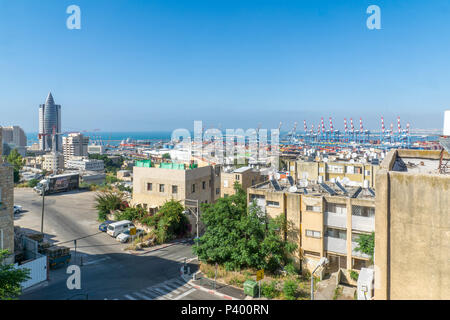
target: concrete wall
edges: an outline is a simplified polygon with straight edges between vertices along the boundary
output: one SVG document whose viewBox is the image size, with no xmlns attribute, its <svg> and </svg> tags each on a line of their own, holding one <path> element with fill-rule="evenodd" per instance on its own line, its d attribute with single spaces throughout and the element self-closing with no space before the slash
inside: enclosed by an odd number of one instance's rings
<svg viewBox="0 0 450 320">
<path fill-rule="evenodd" d="M 446 175 L 415 174 L 409 173 L 387 171 L 391 167 L 397 152 L 391 152 L 383 163 L 383 169 L 378 172 L 377 178 L 375 257 L 375 275 L 376 279 L 375 294 L 375 299 L 450 299 L 450 176 Z M 418 154 L 406 153 L 411 156 L 427 157 L 427 155 L 419 152 Z"/>
<path fill-rule="evenodd" d="M 14 254 L 14 223 L 13 217 L 14 195 L 13 167 L 9 164 L 4 162 L 0 156 L 0 190 L 1 195 L 0 212 L 0 249 L 9 250 L 11 254 Z M 10 264 L 15 260 L 13 255 L 5 261 Z M 2 131 L 0 126 L 0 141 L 2 140 Z M 2 145 L 0 142 L 0 155 L 2 152 Z"/>
</svg>

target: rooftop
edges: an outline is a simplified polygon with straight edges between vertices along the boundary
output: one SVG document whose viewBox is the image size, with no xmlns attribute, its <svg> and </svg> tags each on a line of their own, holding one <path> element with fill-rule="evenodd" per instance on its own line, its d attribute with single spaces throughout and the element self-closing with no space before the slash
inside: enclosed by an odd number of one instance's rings
<svg viewBox="0 0 450 320">
<path fill-rule="evenodd" d="M 292 186 L 285 178 L 274 182 L 272 181 L 267 181 L 252 187 L 252 189 L 259 190 L 266 190 L 271 192 L 292 193 L 296 193 L 314 196 L 336 196 L 363 199 L 375 199 L 375 191 L 371 188 L 356 187 L 350 186 L 345 186 L 339 183 L 323 182 L 325 183 L 314 183 L 303 181 Z"/>
<path fill-rule="evenodd" d="M 392 150 L 386 157 L 382 164 L 382 168 L 392 171 L 401 172 L 408 172 L 408 173 L 437 175 L 439 174 L 450 175 L 450 155 L 446 152 L 441 153 L 439 150 Z"/>
</svg>

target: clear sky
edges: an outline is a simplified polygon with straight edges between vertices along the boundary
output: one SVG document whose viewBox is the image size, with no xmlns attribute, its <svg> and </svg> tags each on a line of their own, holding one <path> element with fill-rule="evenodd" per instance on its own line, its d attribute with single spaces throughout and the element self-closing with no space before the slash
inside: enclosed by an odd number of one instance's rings
<svg viewBox="0 0 450 320">
<path fill-rule="evenodd" d="M 321 118 L 333 117 L 336 127 L 343 128 L 343 117 L 358 119 L 362 117 L 366 128 L 379 129 L 381 115 L 385 116 L 386 126 L 400 115 L 404 126 L 409 120 L 413 128 L 442 128 L 444 109 L 450 109 L 450 0 L 371 1 L 347 0 L 208 0 L 177 1 L 173 0 L 44 0 L 0 0 L 0 125 L 18 124 L 28 131 L 38 131 L 38 106 L 51 90 L 57 104 L 62 104 L 62 130 L 142 131 L 169 130 L 180 127 L 192 129 L 194 120 L 203 120 L 206 127 L 221 124 L 222 128 L 255 127 L 260 123 L 267 128 L 275 128 L 281 120 L 286 131 L 297 120 L 301 129 L 304 119 L 317 126 Z M 81 30 L 67 30 L 66 25 L 66 9 L 71 3 L 81 7 Z M 374 3 L 381 8 L 381 30 L 369 30 L 366 26 L 366 8 Z"/>
</svg>

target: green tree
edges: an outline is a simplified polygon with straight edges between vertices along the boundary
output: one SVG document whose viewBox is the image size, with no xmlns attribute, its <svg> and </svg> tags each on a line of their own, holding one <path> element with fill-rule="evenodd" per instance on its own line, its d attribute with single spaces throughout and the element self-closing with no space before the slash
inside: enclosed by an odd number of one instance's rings
<svg viewBox="0 0 450 320">
<path fill-rule="evenodd" d="M 13 165 L 14 171 L 14 183 L 18 183 L 20 180 L 20 171 L 23 167 L 24 163 L 24 161 L 22 157 L 17 150 L 18 149 L 13 149 L 7 157 L 6 159 L 9 163 Z"/>
<path fill-rule="evenodd" d="M 0 250 L 0 300 L 12 300 L 17 298 L 21 293 L 21 283 L 29 279 L 30 269 L 16 269 L 13 264 L 4 264 L 4 261 L 9 254 L 9 250 Z"/>
<path fill-rule="evenodd" d="M 104 191 L 97 194 L 95 198 L 96 203 L 95 206 L 98 212 L 98 221 L 102 221 L 106 220 L 106 215 L 110 213 L 110 211 L 119 210 L 124 210 L 126 207 L 125 202 L 121 193 L 116 193 L 108 191 Z"/>
<path fill-rule="evenodd" d="M 194 252 L 199 256 L 200 260 L 210 263 L 216 263 L 223 264 L 228 270 L 236 270 L 247 267 L 274 271 L 288 261 L 288 255 L 296 249 L 296 244 L 284 240 L 282 236 L 284 229 L 284 220 L 280 218 L 268 220 L 254 202 L 248 209 L 246 195 L 239 184 L 235 184 L 235 195 L 220 199 L 214 204 L 203 204 L 201 219 L 206 228 L 205 234 L 198 240 L 198 246 L 193 247 Z"/>
<path fill-rule="evenodd" d="M 142 220 L 142 222 L 150 226 L 155 227 L 155 232 L 157 239 L 159 243 L 163 243 L 171 240 L 177 237 L 184 236 L 188 230 L 189 222 L 186 216 L 183 214 L 184 208 L 180 202 L 172 199 L 172 200 L 166 202 L 154 216 L 148 217 Z"/>
<path fill-rule="evenodd" d="M 171 158 L 170 154 L 168 153 L 166 153 L 162 155 L 162 159 L 166 160 L 170 160 Z"/>
<path fill-rule="evenodd" d="M 361 252 L 370 256 L 370 260 L 373 264 L 374 251 L 375 243 L 375 234 L 373 231 L 370 235 L 362 234 L 356 239 L 356 241 L 358 245 L 355 249 L 355 251 Z"/>
</svg>

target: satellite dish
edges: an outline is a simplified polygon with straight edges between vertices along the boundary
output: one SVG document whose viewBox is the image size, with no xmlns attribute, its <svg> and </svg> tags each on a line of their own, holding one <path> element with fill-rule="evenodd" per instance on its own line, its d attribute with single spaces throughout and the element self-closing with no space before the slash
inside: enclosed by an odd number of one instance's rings
<svg viewBox="0 0 450 320">
<path fill-rule="evenodd" d="M 342 182 L 344 185 L 348 185 L 350 183 L 350 179 L 348 177 L 344 177 L 342 180 Z"/>
<path fill-rule="evenodd" d="M 298 191 L 296 190 L 298 190 L 296 186 L 291 186 L 288 190 L 288 191 L 293 193 L 296 192 Z"/>
<path fill-rule="evenodd" d="M 308 181 L 305 179 L 303 179 L 299 181 L 299 184 L 301 188 L 306 188 L 308 185 Z"/>
<path fill-rule="evenodd" d="M 276 173 L 275 174 L 275 179 L 278 180 L 279 180 L 281 176 L 278 172 Z"/>
</svg>

